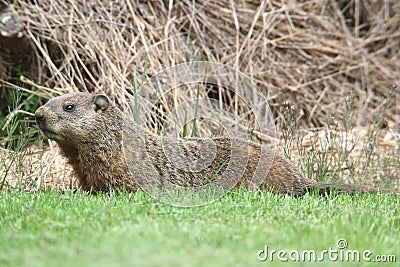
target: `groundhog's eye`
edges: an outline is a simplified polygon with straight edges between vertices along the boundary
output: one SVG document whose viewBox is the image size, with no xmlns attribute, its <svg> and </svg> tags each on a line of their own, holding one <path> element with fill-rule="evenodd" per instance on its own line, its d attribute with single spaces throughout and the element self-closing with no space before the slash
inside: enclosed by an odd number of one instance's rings
<svg viewBox="0 0 400 267">
<path fill-rule="evenodd" d="M 71 112 L 75 110 L 75 105 L 71 104 L 67 104 L 69 105 L 65 105 L 63 109 L 65 110 L 63 111 L 70 112 Z"/>
</svg>

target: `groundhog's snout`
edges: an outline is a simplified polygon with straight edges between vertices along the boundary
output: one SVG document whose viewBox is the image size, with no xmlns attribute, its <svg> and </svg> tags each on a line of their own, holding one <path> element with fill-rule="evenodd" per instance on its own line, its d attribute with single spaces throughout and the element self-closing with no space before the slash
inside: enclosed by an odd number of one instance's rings
<svg viewBox="0 0 400 267">
<path fill-rule="evenodd" d="M 46 125 L 45 108 L 42 106 L 37 109 L 35 113 L 35 118 L 36 122 L 39 127 L 39 128 L 43 129 L 47 126 Z"/>
<path fill-rule="evenodd" d="M 43 107 L 39 107 L 36 111 L 35 114 L 35 118 L 37 123 L 40 122 L 41 122 L 45 119 L 44 115 L 44 111 Z"/>
</svg>

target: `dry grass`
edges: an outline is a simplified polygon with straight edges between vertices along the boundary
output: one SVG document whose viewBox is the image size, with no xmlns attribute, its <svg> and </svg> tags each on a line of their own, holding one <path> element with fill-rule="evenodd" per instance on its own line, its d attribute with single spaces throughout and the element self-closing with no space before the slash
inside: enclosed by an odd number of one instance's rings
<svg viewBox="0 0 400 267">
<path fill-rule="evenodd" d="M 149 61 L 147 74 L 151 76 L 168 66 L 193 60 L 216 61 L 238 69 L 251 77 L 262 91 L 268 93 L 272 107 L 281 106 L 282 102 L 288 101 L 296 105 L 301 111 L 300 118 L 301 124 L 311 127 L 326 125 L 332 114 L 343 118 L 345 109 L 344 102 L 347 95 L 353 95 L 355 100 L 355 124 L 367 125 L 376 120 L 383 99 L 388 96 L 393 85 L 400 81 L 400 32 L 400 4 L 395 0 L 382 3 L 378 1 L 349 1 L 346 8 L 340 1 L 265 1 L 260 4 L 255 1 L 180 1 L 171 6 L 161 1 L 106 1 L 77 1 L 56 3 L 52 1 L 18 1 L 13 8 L 25 19 L 26 33 L 36 51 L 37 63 L 31 68 L 37 71 L 31 78 L 35 84 L 44 84 L 60 93 L 78 90 L 105 91 L 115 96 L 120 102 L 124 102 L 124 96 L 132 93 L 134 67 L 141 73 L 146 57 Z M 399 105 L 392 105 L 386 113 L 391 122 L 399 122 Z"/>
<path fill-rule="evenodd" d="M 65 159 L 61 156 L 58 147 L 52 142 L 48 149 L 45 150 L 34 147 L 32 147 L 23 153 L 18 153 L 8 150 L 0 148 L 0 185 L 4 181 L 3 189 L 9 189 L 11 188 L 24 190 L 28 191 L 46 188 L 51 188 L 63 190 L 77 187 L 77 182 L 73 174 L 72 167 L 66 163 Z"/>
<path fill-rule="evenodd" d="M 355 131 L 354 126 L 367 128 L 372 131 L 375 122 L 386 120 L 390 131 L 397 133 L 400 126 L 400 31 L 400 4 L 397 0 L 381 1 L 374 0 L 330 1 L 248 1 L 186 0 L 173 2 L 163 1 L 17 1 L 12 8 L 21 16 L 26 28 L 26 34 L 35 53 L 26 72 L 25 87 L 20 89 L 45 97 L 75 91 L 105 92 L 113 96 L 118 104 L 129 114 L 129 103 L 126 99 L 132 99 L 134 84 L 133 73 L 137 71 L 139 81 L 144 71 L 143 67 L 148 60 L 146 77 L 150 77 L 167 67 L 180 63 L 196 60 L 219 62 L 238 69 L 250 77 L 267 97 L 277 123 L 282 120 L 281 107 L 285 105 L 296 107 L 297 112 L 293 122 L 304 131 L 300 132 L 302 136 L 333 123 L 331 118 L 340 125 L 337 131 Z M 165 112 L 194 96 L 192 87 L 177 94 L 172 93 L 160 103 Z M 247 109 L 233 97 L 225 97 L 225 103 L 245 114 Z M 395 142 L 388 147 L 394 150 L 392 160 L 397 161 L 399 153 L 399 138 L 394 137 Z M 350 95 L 352 100 L 352 116 L 348 122 L 347 103 Z M 0 82 L 3 88 L 12 88 L 11 79 L 3 78 Z M 212 135 L 211 126 L 205 123 L 202 134 Z M 154 123 L 146 126 L 156 128 Z M 43 162 L 52 162 L 46 157 Z M 360 155 L 354 152 L 354 159 Z"/>
</svg>

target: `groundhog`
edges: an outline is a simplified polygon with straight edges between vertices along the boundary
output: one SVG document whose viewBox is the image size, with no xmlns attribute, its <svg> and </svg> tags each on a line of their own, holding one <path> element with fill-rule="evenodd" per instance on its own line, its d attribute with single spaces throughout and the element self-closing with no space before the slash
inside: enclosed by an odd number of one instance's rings
<svg viewBox="0 0 400 267">
<path fill-rule="evenodd" d="M 306 177 L 290 162 L 270 149 L 262 150 L 260 145 L 245 140 L 222 137 L 206 139 L 186 138 L 180 139 L 164 138 L 140 126 L 124 116 L 121 110 L 114 105 L 106 95 L 78 92 L 55 97 L 36 111 L 35 115 L 37 124 L 45 136 L 57 142 L 63 154 L 72 166 L 83 190 L 94 192 L 114 190 L 131 192 L 149 184 L 152 188 L 175 187 L 200 187 L 212 182 L 221 187 L 243 187 L 252 188 L 256 186 L 262 189 L 295 196 L 301 196 L 312 188 L 323 194 L 333 190 L 341 192 L 372 192 L 377 190 L 365 186 L 319 183 Z M 262 181 L 254 181 L 255 173 Z M 180 157 L 176 157 L 176 152 L 182 153 Z M 200 158 L 206 159 L 201 162 L 195 160 Z M 217 176 L 224 176 L 220 180 Z"/>
</svg>

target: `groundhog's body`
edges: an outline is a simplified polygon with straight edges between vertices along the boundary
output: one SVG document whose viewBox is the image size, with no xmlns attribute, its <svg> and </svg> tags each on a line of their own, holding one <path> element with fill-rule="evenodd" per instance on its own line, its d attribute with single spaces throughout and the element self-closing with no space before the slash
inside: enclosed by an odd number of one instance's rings
<svg viewBox="0 0 400 267">
<path fill-rule="evenodd" d="M 202 139 L 163 139 L 159 136 L 144 129 L 124 117 L 121 111 L 110 103 L 109 99 L 103 95 L 94 95 L 87 93 L 72 93 L 51 99 L 47 104 L 39 108 L 36 112 L 36 120 L 40 128 L 47 137 L 56 141 L 72 166 L 83 189 L 91 192 L 106 191 L 110 189 L 133 191 L 137 190 L 139 184 L 149 183 L 161 188 L 167 183 L 182 187 L 202 186 L 215 179 L 214 176 L 225 173 L 226 178 L 237 177 L 233 185 L 237 187 L 241 186 L 252 187 L 254 173 L 258 167 L 264 175 L 261 188 L 285 194 L 300 196 L 309 189 L 315 187 L 324 191 L 333 188 L 343 191 L 368 191 L 368 188 L 359 186 L 321 184 L 306 178 L 288 161 L 271 150 L 263 151 L 267 157 L 260 157 L 261 147 L 255 144 L 242 140 L 234 140 L 226 138 Z M 213 160 L 205 168 L 201 168 L 195 164 L 185 164 L 185 159 L 194 162 L 201 156 L 199 147 L 211 140 L 215 147 L 214 153 L 209 152 Z M 174 150 L 178 141 L 182 158 L 171 158 L 172 153 L 168 154 L 168 149 Z M 238 155 L 237 164 L 226 165 L 230 160 L 231 155 Z M 234 148 L 236 153 L 231 153 Z M 241 161 L 246 164 L 241 166 Z M 125 155 L 130 156 L 127 160 Z"/>
</svg>

